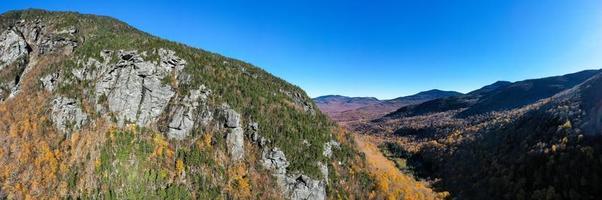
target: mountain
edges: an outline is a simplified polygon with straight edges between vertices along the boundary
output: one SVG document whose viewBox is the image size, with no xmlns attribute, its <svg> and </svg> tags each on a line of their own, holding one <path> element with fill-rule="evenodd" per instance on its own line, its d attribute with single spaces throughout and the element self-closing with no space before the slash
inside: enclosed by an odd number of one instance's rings
<svg viewBox="0 0 602 200">
<path fill-rule="evenodd" d="M 599 156 L 602 152 L 602 70 L 589 70 L 567 75 L 522 81 L 510 84 L 504 83 L 494 87 L 489 86 L 461 96 L 436 100 L 405 108 L 406 114 L 401 117 L 383 118 L 354 127 L 359 131 L 380 135 L 386 142 L 382 147 L 383 151 L 390 152 L 393 159 L 399 159 L 406 163 L 405 170 L 411 171 L 416 176 L 434 181 L 434 188 L 450 192 L 451 198 L 464 199 L 596 199 L 601 194 L 602 161 Z M 450 107 L 429 107 L 423 105 L 460 105 L 466 103 L 458 109 L 447 109 Z M 462 114 L 473 108 L 480 108 L 478 114 Z M 479 107 L 486 103 L 492 103 L 491 107 Z M 509 95 L 515 98 L 501 98 Z M 453 102 L 442 104 L 432 102 Z M 422 107 L 429 111 L 419 111 Z"/>
<path fill-rule="evenodd" d="M 518 108 L 552 96 L 564 90 L 571 88 L 600 72 L 597 70 L 586 70 L 580 72 L 559 76 L 527 80 L 512 83 L 508 82 L 497 82 L 464 95 L 448 97 L 425 102 L 420 104 L 403 107 L 385 116 L 384 118 L 393 118 L 406 117 L 432 113 L 463 109 L 458 115 L 464 117 L 487 113 L 487 112 L 508 110 Z"/>
<path fill-rule="evenodd" d="M 318 107 L 322 112 L 329 113 L 334 113 L 346 111 L 355 109 L 369 105 L 377 104 L 382 102 L 376 98 L 372 97 L 349 97 L 337 95 L 329 95 L 325 96 L 321 96 L 313 99 Z"/>
<path fill-rule="evenodd" d="M 506 86 L 493 91 L 492 93 L 479 98 L 479 101 L 468 109 L 460 113 L 465 116 L 485 113 L 485 112 L 505 110 L 516 108 L 533 103 L 539 100 L 553 96 L 559 92 L 573 87 L 576 85 L 581 83 L 599 73 L 599 70 L 588 70 L 575 73 L 559 76 L 521 81 Z"/>
<path fill-rule="evenodd" d="M 38 10 L 9 11 L 0 17 L 0 198 L 19 199 L 223 199 L 320 199 L 344 197 L 354 199 L 380 198 L 372 174 L 364 167 L 366 161 L 359 156 L 351 136 L 327 119 L 303 90 L 247 63 L 181 44 L 164 40 L 141 31 L 110 17 Z"/>
<path fill-rule="evenodd" d="M 498 81 L 492 84 L 488 85 L 487 85 L 481 88 L 468 93 L 470 95 L 476 95 L 481 96 L 486 95 L 491 92 L 498 90 L 498 89 L 506 87 L 512 84 L 512 82 L 506 81 Z"/>
<path fill-rule="evenodd" d="M 416 104 L 435 99 L 446 97 L 461 95 L 461 93 L 450 91 L 434 90 L 424 91 L 413 95 L 387 100 L 381 100 L 371 97 L 347 97 L 335 95 L 325 96 L 315 98 L 314 100 L 319 109 L 334 120 L 340 123 L 347 123 L 377 118 L 404 106 Z"/>
<path fill-rule="evenodd" d="M 602 74 L 599 73 L 581 84 L 547 99 L 513 121 L 502 126 L 483 132 L 476 139 L 456 147 L 456 153 L 444 154 L 450 158 L 436 165 L 454 168 L 452 169 L 440 168 L 435 172 L 446 180 L 440 184 L 444 185 L 459 197 L 466 199 L 481 199 L 496 196 L 500 199 L 594 199 L 601 195 L 600 175 L 602 177 L 602 162 L 599 158 L 602 148 L 602 129 L 600 116 L 602 112 Z M 424 151 L 441 152 L 431 148 Z M 435 153 L 430 156 L 442 156 Z"/>
</svg>

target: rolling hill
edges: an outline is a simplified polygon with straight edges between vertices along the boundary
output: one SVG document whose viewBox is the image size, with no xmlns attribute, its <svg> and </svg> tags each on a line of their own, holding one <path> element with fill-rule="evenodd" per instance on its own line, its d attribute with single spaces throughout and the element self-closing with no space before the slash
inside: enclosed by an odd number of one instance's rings
<svg viewBox="0 0 602 200">
<path fill-rule="evenodd" d="M 352 123 L 360 121 L 375 119 L 404 106 L 418 104 L 427 101 L 440 98 L 461 95 L 461 93 L 450 91 L 435 90 L 424 91 L 413 95 L 387 100 L 381 100 L 371 97 L 348 97 L 333 95 L 314 98 L 314 100 L 319 109 L 326 114 L 332 119 L 342 124 Z"/>
</svg>

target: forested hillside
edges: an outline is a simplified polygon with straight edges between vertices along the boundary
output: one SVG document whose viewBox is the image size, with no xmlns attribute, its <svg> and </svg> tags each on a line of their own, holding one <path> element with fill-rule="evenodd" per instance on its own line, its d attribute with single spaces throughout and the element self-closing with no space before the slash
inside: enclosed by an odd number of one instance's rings
<svg viewBox="0 0 602 200">
<path fill-rule="evenodd" d="M 602 159 L 600 150 L 602 145 L 602 73 L 598 70 L 591 70 L 563 76 L 522 81 L 511 84 L 498 84 L 494 87 L 486 87 L 463 96 L 439 99 L 414 106 L 409 106 L 378 120 L 353 127 L 355 131 L 371 134 L 380 137 L 385 141 L 380 147 L 392 160 L 402 164 L 397 166 L 417 176 L 434 182 L 434 189 L 449 191 L 452 198 L 467 199 L 598 199 L 602 186 Z"/>
<path fill-rule="evenodd" d="M 374 178 L 369 174 L 352 138 L 323 115 L 303 90 L 247 63 L 149 35 L 113 18 L 67 12 L 50 12 L 39 10 L 10 11 L 0 16 L 0 197 L 11 199 L 99 198 L 106 199 L 331 199 L 339 198 L 366 199 L 374 190 Z"/>
</svg>

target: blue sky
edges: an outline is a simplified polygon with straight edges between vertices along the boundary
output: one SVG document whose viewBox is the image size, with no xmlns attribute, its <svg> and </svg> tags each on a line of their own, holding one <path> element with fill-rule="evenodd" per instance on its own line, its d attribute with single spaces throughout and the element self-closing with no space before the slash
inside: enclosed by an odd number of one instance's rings
<svg viewBox="0 0 602 200">
<path fill-rule="evenodd" d="M 387 1 L 281 1 L 139 1 L 135 0 L 121 1 L 110 0 L 96 1 L 57 0 L 53 1 L 3 0 L 0 6 L 0 12 L 17 9 L 34 8 L 75 11 L 86 13 L 112 16 L 152 34 L 249 62 L 303 88 L 313 97 L 329 94 L 338 94 L 352 96 L 374 96 L 380 98 L 392 98 L 434 88 L 467 92 L 498 80 L 507 80 L 511 81 L 569 73 L 581 70 L 602 68 L 602 0 L 551 0 L 447 1 L 443 0 Z"/>
</svg>

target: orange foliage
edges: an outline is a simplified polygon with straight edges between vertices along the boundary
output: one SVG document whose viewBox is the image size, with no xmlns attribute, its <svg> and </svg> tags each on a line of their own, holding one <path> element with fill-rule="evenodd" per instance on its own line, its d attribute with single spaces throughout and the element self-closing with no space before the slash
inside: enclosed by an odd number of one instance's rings
<svg viewBox="0 0 602 200">
<path fill-rule="evenodd" d="M 95 159 L 97 154 L 92 150 L 99 143 L 91 143 L 89 138 L 94 138 L 96 142 L 102 139 L 98 135 L 86 135 L 87 148 L 83 148 L 81 136 L 75 132 L 70 139 L 68 135 L 57 133 L 49 117 L 49 104 L 52 96 L 47 92 L 39 88 L 39 78 L 42 72 L 51 64 L 59 61 L 61 57 L 43 57 L 31 62 L 37 64 L 29 66 L 31 70 L 21 78 L 20 86 L 21 92 L 14 97 L 0 103 L 0 172 L 1 190 L 8 195 L 8 199 L 58 199 L 67 195 L 67 185 L 65 181 L 68 173 L 78 163 L 87 162 L 82 158 L 87 157 Z M 81 177 L 93 172 L 92 170 L 87 170 L 77 176 Z"/>
<path fill-rule="evenodd" d="M 58 174 L 60 154 L 56 149 L 62 137 L 62 136 L 56 133 L 52 127 L 47 127 L 41 126 L 38 124 L 49 123 L 45 113 L 45 107 L 47 98 L 47 94 L 39 93 L 26 98 L 22 94 L 16 97 L 0 104 L 0 140 L 3 144 L 1 158 L 4 162 L 0 165 L 0 177 L 3 181 L 2 189 L 13 196 L 8 197 L 13 198 L 21 199 L 29 197 L 34 198 L 39 198 L 39 194 L 46 191 L 51 191 L 58 186 Z M 50 192 L 48 192 L 52 195 L 57 195 Z M 13 160 L 10 162 L 5 162 L 9 160 Z"/>
</svg>

